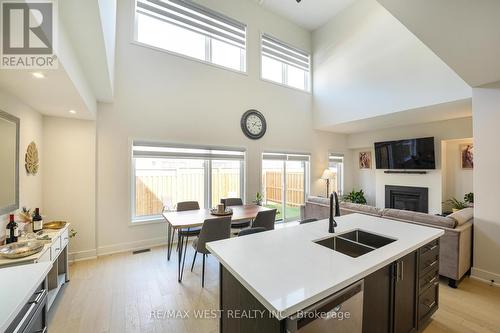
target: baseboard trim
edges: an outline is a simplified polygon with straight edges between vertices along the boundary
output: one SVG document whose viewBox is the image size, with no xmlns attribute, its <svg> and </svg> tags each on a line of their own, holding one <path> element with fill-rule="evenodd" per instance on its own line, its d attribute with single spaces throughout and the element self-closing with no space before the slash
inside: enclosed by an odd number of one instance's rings
<svg viewBox="0 0 500 333">
<path fill-rule="evenodd" d="M 131 242 L 121 243 L 99 247 L 97 252 L 97 256 L 109 255 L 114 254 L 132 251 L 140 250 L 146 248 L 161 246 L 166 246 L 167 242 L 165 237 L 159 237 L 161 238 L 156 238 Z"/>
<path fill-rule="evenodd" d="M 488 271 L 473 267 L 471 270 L 471 278 L 497 287 L 500 287 L 500 275 Z M 492 280 L 494 281 L 492 284 Z"/>
<path fill-rule="evenodd" d="M 97 253 L 96 249 L 92 249 L 90 250 L 79 251 L 73 252 L 69 252 L 69 257 L 68 261 L 71 262 L 75 262 L 87 260 L 96 259 L 97 257 Z"/>
</svg>

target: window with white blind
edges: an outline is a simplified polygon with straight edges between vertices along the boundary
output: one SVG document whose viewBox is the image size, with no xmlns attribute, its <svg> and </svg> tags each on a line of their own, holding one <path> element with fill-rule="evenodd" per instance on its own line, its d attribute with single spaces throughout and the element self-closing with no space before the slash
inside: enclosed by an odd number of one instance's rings
<svg viewBox="0 0 500 333">
<path fill-rule="evenodd" d="M 268 80 L 274 82 L 305 91 L 310 91 L 310 71 L 311 73 L 310 55 L 306 52 L 285 43 L 267 34 L 261 35 L 261 73 L 262 79 Z"/>
<path fill-rule="evenodd" d="M 340 195 L 344 195 L 344 156 L 341 154 L 330 153 L 329 158 L 329 169 L 332 170 L 335 175 L 335 179 L 333 181 L 333 189 Z"/>
<path fill-rule="evenodd" d="M 219 13 L 190 1 L 182 0 L 136 0 L 135 32 L 134 36 L 136 42 L 178 54 L 220 66 L 243 72 L 246 72 L 246 25 Z"/>
<path fill-rule="evenodd" d="M 136 141 L 133 145 L 132 214 L 132 222 L 158 219 L 164 209 L 174 210 L 179 201 L 197 201 L 201 207 L 210 208 L 219 203 L 221 198 L 234 197 L 243 197 L 245 150 L 229 150 L 221 148 L 201 147 L 188 147 L 157 144 Z"/>
</svg>

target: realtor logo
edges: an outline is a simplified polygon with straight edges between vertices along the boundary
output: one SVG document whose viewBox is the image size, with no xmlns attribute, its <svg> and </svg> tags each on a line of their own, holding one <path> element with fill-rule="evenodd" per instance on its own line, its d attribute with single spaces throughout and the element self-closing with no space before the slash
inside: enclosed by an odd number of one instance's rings
<svg viewBox="0 0 500 333">
<path fill-rule="evenodd" d="M 55 4 L 51 1 L 40 1 L 34 0 L 30 1 L 16 0 L 0 0 L 1 8 L 1 60 L 0 67 L 3 69 L 52 69 L 57 68 L 58 64 L 55 52 Z"/>
</svg>

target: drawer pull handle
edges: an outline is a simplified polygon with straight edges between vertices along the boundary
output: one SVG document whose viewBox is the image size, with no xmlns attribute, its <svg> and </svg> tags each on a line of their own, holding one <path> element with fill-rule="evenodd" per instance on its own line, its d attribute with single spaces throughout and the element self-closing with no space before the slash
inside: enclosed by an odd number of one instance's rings
<svg viewBox="0 0 500 333">
<path fill-rule="evenodd" d="M 30 304 L 38 304 L 43 297 L 45 292 L 45 289 L 42 290 L 35 293 L 37 296 L 35 300 L 29 303 Z"/>
<path fill-rule="evenodd" d="M 426 263 L 425 268 L 432 267 L 439 261 L 437 260 L 434 261 L 429 264 L 427 264 Z"/>
<path fill-rule="evenodd" d="M 25 313 L 23 317 L 17 326 L 14 330 L 13 333 L 18 333 L 22 332 L 21 329 L 29 320 L 33 313 L 36 307 L 36 304 L 32 303 L 29 308 Z"/>
<path fill-rule="evenodd" d="M 434 277 L 426 282 L 429 284 L 430 284 L 434 282 L 437 278 L 437 276 L 434 276 Z"/>
<path fill-rule="evenodd" d="M 60 250 L 60 248 L 56 248 L 55 250 L 56 252 Z"/>
<path fill-rule="evenodd" d="M 438 246 L 439 245 L 434 245 L 432 246 L 428 246 L 426 249 L 428 250 L 425 252 L 431 251 L 437 248 Z"/>
<path fill-rule="evenodd" d="M 431 304 L 427 304 L 426 302 L 423 302 L 424 305 L 430 309 L 434 307 L 436 303 L 434 300 Z"/>
</svg>

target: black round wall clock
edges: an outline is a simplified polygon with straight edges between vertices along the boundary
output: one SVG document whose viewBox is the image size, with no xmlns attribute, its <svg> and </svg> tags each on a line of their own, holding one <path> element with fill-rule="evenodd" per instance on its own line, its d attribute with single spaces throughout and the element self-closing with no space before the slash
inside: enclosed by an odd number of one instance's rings
<svg viewBox="0 0 500 333">
<path fill-rule="evenodd" d="M 249 138 L 255 140 L 262 138 L 265 135 L 267 127 L 265 118 L 261 112 L 252 109 L 245 112 L 241 119 L 241 128 L 244 134 Z"/>
</svg>

